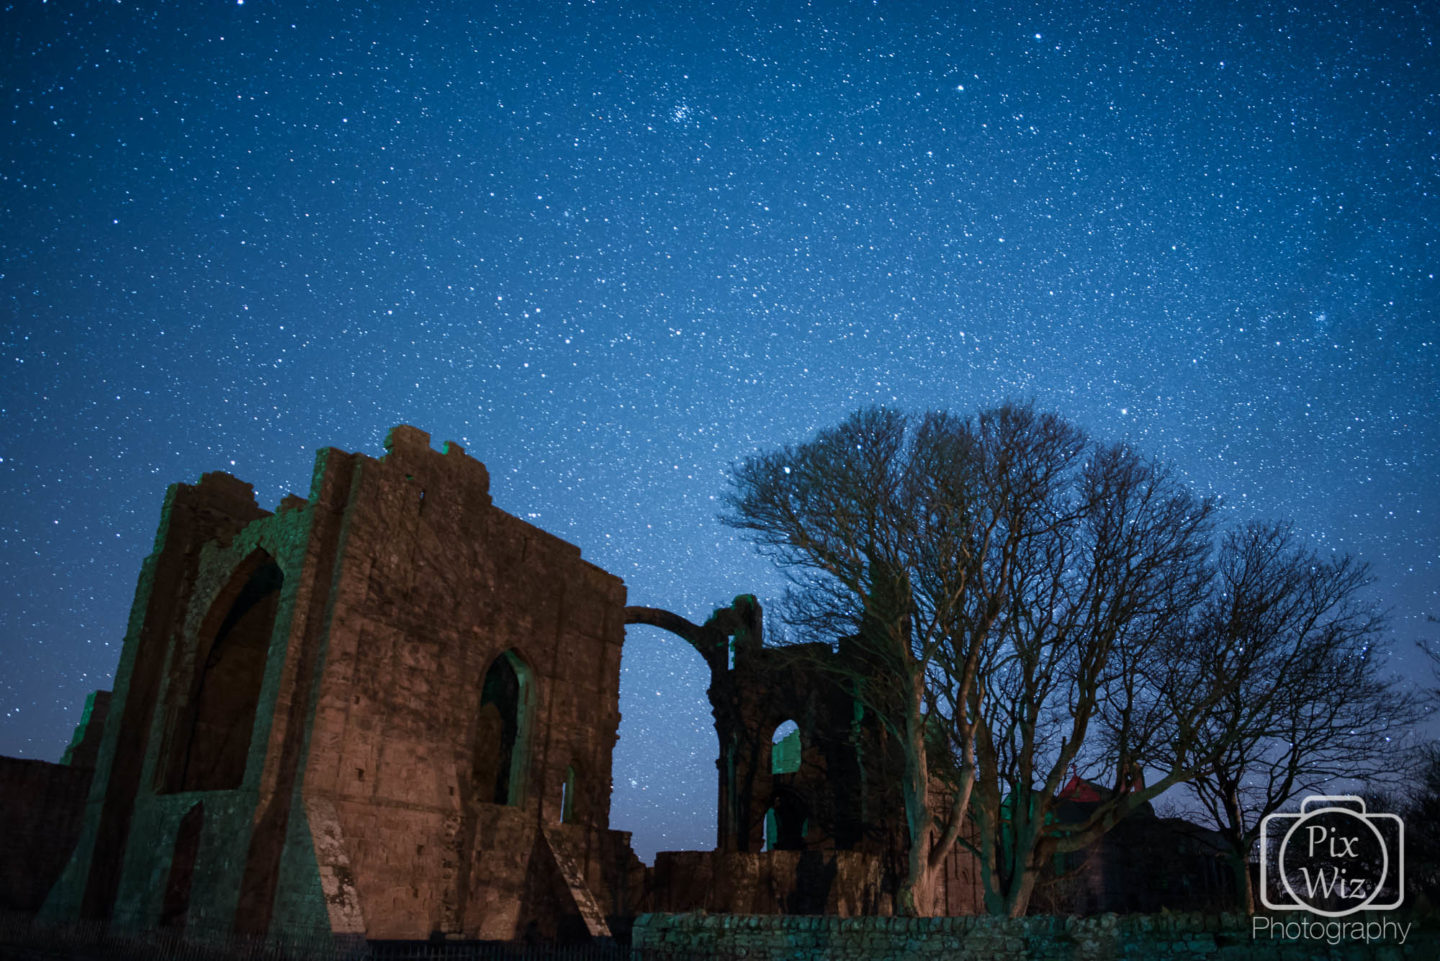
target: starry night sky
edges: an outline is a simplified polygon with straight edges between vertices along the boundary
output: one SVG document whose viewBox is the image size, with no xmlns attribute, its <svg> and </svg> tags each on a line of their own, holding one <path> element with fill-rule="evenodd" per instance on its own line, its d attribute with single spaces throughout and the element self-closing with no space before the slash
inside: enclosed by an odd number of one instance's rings
<svg viewBox="0 0 1440 961">
<path fill-rule="evenodd" d="M 1175 463 L 1198 490 L 1223 496 L 1231 518 L 1290 517 L 1319 548 L 1353 552 L 1373 563 L 1400 668 L 1424 672 L 1412 649 L 1440 608 L 1438 228 L 1440 224 L 1440 21 L 1422 4 L 1079 3 L 1075 4 L 802 3 L 74 2 L 19 0 L 0 6 L 4 130 L 0 162 L 0 754 L 57 759 L 89 690 L 110 685 L 140 562 L 150 547 L 166 485 L 221 468 L 255 484 L 262 507 L 307 488 L 315 449 L 330 445 L 378 456 L 388 427 L 406 422 L 460 443 L 489 466 L 497 505 L 569 541 L 628 583 L 630 600 L 700 618 L 741 591 L 776 599 L 781 580 L 715 517 L 729 465 L 761 449 L 802 438 L 866 403 L 972 412 L 1009 398 L 1030 400 Z M 713 844 L 716 747 L 699 654 L 652 628 L 635 628 L 626 644 L 612 820 L 642 852 Z"/>
</svg>

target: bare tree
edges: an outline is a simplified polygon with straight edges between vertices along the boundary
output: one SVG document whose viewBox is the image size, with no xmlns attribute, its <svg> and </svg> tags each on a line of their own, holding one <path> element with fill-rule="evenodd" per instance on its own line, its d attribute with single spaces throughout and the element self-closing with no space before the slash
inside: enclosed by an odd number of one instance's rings
<svg viewBox="0 0 1440 961">
<path fill-rule="evenodd" d="M 933 821 L 928 802 L 930 780 L 924 730 L 929 676 L 935 671 L 954 603 L 924 579 L 916 591 L 915 574 L 932 574 L 923 557 L 934 548 L 935 531 L 950 519 L 926 494 L 937 478 L 925 476 L 925 467 L 938 459 L 925 453 L 928 445 L 945 441 L 941 418 L 928 418 L 912 438 L 909 418 L 889 410 L 865 409 L 807 443 L 751 458 L 735 469 L 726 522 L 750 532 L 761 551 L 774 558 L 792 579 L 786 618 L 805 634 L 829 641 L 839 637 L 853 637 L 863 670 L 845 681 L 903 748 L 905 814 L 910 845 L 908 877 L 900 895 L 900 909 L 914 915 L 926 901 L 924 890 L 930 871 L 928 845 Z"/>
<path fill-rule="evenodd" d="M 1185 668 L 1199 670 L 1202 664 L 1221 665 L 1233 682 L 1195 734 L 1196 751 L 1212 760 L 1192 781 L 1192 789 L 1228 844 L 1240 906 L 1249 913 L 1256 909 L 1248 860 L 1264 819 L 1297 795 L 1348 779 L 1371 780 L 1399 769 L 1392 737 L 1418 718 L 1416 698 L 1385 678 L 1376 648 L 1383 629 L 1382 615 L 1366 595 L 1368 568 L 1349 557 L 1323 558 L 1303 545 L 1291 529 L 1276 523 L 1252 523 L 1226 536 L 1220 549 L 1216 584 L 1180 658 Z"/>
<path fill-rule="evenodd" d="M 993 914 L 1024 914 L 1039 868 L 1057 853 L 1087 847 L 1122 817 L 1171 785 L 1195 775 L 1202 760 L 1191 742 L 1228 682 L 1216 672 L 1190 671 L 1181 690 L 1168 662 L 1205 595 L 1212 505 L 1191 495 L 1168 471 L 1122 446 L 1099 446 L 1058 416 L 1013 403 L 966 420 L 941 413 L 915 418 L 884 410 L 865 410 L 805 443 L 751 458 L 734 470 L 726 521 L 746 531 L 792 578 L 788 620 L 811 638 L 845 637 L 864 651 L 875 702 L 904 750 L 909 869 L 898 906 L 909 914 L 929 908 L 930 877 L 956 843 L 968 846 L 979 859 L 986 909 Z M 1051 814 L 1065 776 L 1079 766 L 1113 787 L 1084 823 L 1060 825 Z M 1170 761 L 1148 786 L 1138 773 L 1162 757 Z M 930 789 L 942 781 L 949 801 L 932 810 Z M 973 837 L 960 832 L 967 813 L 975 828 Z"/>
<path fill-rule="evenodd" d="M 1086 443 L 1049 449 L 1032 444 L 1031 416 L 1002 408 L 989 444 L 1000 455 L 980 467 L 999 538 L 984 565 L 994 573 L 1003 610 L 987 630 L 986 655 L 968 712 L 975 742 L 977 787 L 970 805 L 987 910 L 995 914 L 1023 915 L 1041 870 L 1057 854 L 1086 849 L 1118 821 L 1194 771 L 1192 752 L 1174 752 L 1152 785 L 1140 775 L 1174 744 L 1176 716 L 1206 711 L 1221 679 L 1199 678 L 1185 690 L 1191 702 L 1166 712 L 1158 689 L 1143 682 L 1164 672 L 1173 640 L 1204 596 L 1212 505 L 1191 495 L 1168 470 L 1124 447 Z M 1063 823 L 1054 815 L 1066 777 L 1077 768 L 1108 789 L 1081 823 Z"/>
<path fill-rule="evenodd" d="M 1411 781 L 1403 810 L 1406 828 L 1405 845 L 1405 872 L 1410 895 L 1420 895 L 1431 908 L 1440 904 L 1440 744 L 1431 742 L 1419 748 L 1411 768 Z"/>
</svg>

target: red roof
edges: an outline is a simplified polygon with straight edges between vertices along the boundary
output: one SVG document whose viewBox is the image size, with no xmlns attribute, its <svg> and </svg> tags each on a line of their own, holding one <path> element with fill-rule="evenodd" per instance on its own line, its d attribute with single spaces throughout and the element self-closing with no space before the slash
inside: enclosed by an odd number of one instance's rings
<svg viewBox="0 0 1440 961">
<path fill-rule="evenodd" d="M 1057 795 L 1057 800 L 1087 803 L 1099 802 L 1102 798 L 1099 792 L 1093 785 L 1079 777 L 1076 772 Z"/>
</svg>

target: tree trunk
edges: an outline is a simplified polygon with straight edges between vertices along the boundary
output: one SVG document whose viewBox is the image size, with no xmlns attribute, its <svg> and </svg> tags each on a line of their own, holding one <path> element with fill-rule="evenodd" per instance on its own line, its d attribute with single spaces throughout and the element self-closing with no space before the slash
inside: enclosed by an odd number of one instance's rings
<svg viewBox="0 0 1440 961">
<path fill-rule="evenodd" d="M 1235 850 L 1229 853 L 1229 858 L 1234 875 L 1236 887 L 1237 902 L 1239 907 L 1247 916 L 1255 914 L 1255 895 L 1247 852 Z"/>
<path fill-rule="evenodd" d="M 1022 860 L 1012 864 L 1012 872 L 1008 879 L 1008 884 L 1003 884 L 999 870 L 986 870 L 986 866 L 982 863 L 982 895 L 985 912 L 990 916 L 1022 917 L 1026 914 L 1039 872 Z"/>
<path fill-rule="evenodd" d="M 1042 849 L 1041 836 L 1042 825 L 1033 811 L 1022 822 L 1016 814 L 1012 860 L 1013 868 L 1009 888 L 1005 898 L 1005 914 L 1011 918 L 1025 916 L 1038 877 L 1037 852 Z"/>
<path fill-rule="evenodd" d="M 1246 838 L 1245 819 L 1241 807 L 1238 785 L 1223 778 L 1220 781 L 1224 810 L 1228 824 L 1221 827 L 1230 847 L 1229 857 L 1235 880 L 1237 901 L 1240 908 L 1248 916 L 1255 914 L 1255 898 L 1248 863 L 1248 854 L 1254 838 Z"/>
<path fill-rule="evenodd" d="M 912 667 L 914 672 L 907 695 L 904 750 L 905 774 L 903 789 L 908 841 L 907 873 L 898 896 L 900 913 L 906 916 L 919 917 L 933 913 L 933 896 L 930 883 L 929 857 L 932 819 L 928 801 L 929 775 L 922 716 L 920 711 L 923 681 L 918 669 Z"/>
<path fill-rule="evenodd" d="M 1007 907 L 1007 916 L 1014 918 L 1023 917 L 1027 913 L 1029 901 L 1033 893 L 1037 872 L 1033 867 L 1026 866 L 1021 868 L 1019 877 L 1012 880 L 1012 890 Z"/>
</svg>

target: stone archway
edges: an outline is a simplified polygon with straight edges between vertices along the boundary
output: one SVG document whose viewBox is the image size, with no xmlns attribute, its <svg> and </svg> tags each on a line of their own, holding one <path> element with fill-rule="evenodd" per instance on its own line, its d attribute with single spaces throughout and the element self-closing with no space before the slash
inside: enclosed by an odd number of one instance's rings
<svg viewBox="0 0 1440 961">
<path fill-rule="evenodd" d="M 763 642 L 763 619 L 761 607 L 753 595 L 739 595 L 729 606 L 716 609 L 703 625 L 697 625 L 682 616 L 660 608 L 633 606 L 625 608 L 625 625 L 642 624 L 658 627 L 680 637 L 696 649 L 707 665 L 710 677 L 708 691 L 719 747 L 717 762 L 717 820 L 716 847 L 720 850 L 737 850 L 743 833 L 740 791 L 736 781 L 737 755 L 746 751 L 747 725 L 732 675 L 737 659 L 742 652 L 758 651 Z"/>
<path fill-rule="evenodd" d="M 201 626 L 192 674 L 188 679 L 188 702 L 179 706 L 179 719 L 171 736 L 171 747 L 163 787 L 164 792 L 231 790 L 240 787 L 246 771 L 258 704 L 284 580 L 282 571 L 269 553 L 258 549 L 238 565 L 224 589 L 218 594 Z"/>
</svg>

